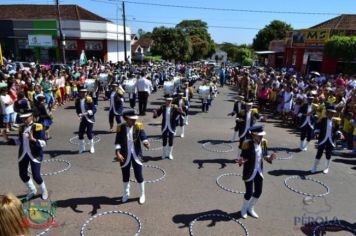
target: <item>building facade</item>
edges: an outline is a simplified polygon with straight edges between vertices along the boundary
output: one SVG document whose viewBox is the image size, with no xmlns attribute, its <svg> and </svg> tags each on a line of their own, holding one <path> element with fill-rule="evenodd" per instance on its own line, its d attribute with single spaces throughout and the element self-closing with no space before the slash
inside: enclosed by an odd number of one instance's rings
<svg viewBox="0 0 356 236">
<path fill-rule="evenodd" d="M 344 62 L 337 58 L 328 57 L 324 52 L 324 45 L 326 41 L 335 35 L 352 36 L 356 36 L 356 15 L 342 15 L 319 24 L 308 29 L 297 30 L 289 33 L 288 37 L 286 39 L 286 47 L 284 55 L 284 64 L 288 67 L 294 66 L 298 70 L 303 72 L 312 71 L 320 71 L 321 73 L 332 74 L 342 72 L 344 66 Z"/>
<path fill-rule="evenodd" d="M 61 55 L 56 7 L 55 5 L 0 5 L 0 36 L 0 42 L 2 46 L 4 56 L 18 60 L 35 61 L 39 61 L 42 63 L 51 63 L 60 61 Z M 108 20 L 82 8 L 77 5 L 60 5 L 60 12 L 62 27 L 62 31 L 65 38 L 65 52 L 67 61 L 78 60 L 83 49 L 88 59 L 95 58 L 104 61 L 124 61 L 124 30 L 122 25 L 117 25 Z M 131 53 L 131 33 L 130 28 L 126 27 L 126 47 L 128 57 Z"/>
</svg>

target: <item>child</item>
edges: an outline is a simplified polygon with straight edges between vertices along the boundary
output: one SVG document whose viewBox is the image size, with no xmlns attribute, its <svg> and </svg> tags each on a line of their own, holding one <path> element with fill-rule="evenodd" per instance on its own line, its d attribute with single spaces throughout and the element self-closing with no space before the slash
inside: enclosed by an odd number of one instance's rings
<svg viewBox="0 0 356 236">
<path fill-rule="evenodd" d="M 71 100 L 73 98 L 71 97 L 72 93 L 70 83 L 69 81 L 66 82 L 65 91 L 65 102 L 67 102 Z"/>
<path fill-rule="evenodd" d="M 348 149 L 351 150 L 353 149 L 353 129 L 354 131 L 353 122 L 353 116 L 352 112 L 348 112 L 345 116 L 343 120 L 343 128 L 342 130 L 345 138 L 346 144 Z"/>
</svg>

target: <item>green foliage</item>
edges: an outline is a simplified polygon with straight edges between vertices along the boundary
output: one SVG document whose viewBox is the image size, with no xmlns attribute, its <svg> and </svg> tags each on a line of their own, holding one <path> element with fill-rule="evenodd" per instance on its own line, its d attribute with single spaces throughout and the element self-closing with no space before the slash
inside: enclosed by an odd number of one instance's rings
<svg viewBox="0 0 356 236">
<path fill-rule="evenodd" d="M 253 64 L 253 59 L 251 58 L 244 58 L 243 62 L 242 60 L 242 65 L 245 66 L 252 66 Z"/>
<path fill-rule="evenodd" d="M 184 20 L 182 21 L 176 25 L 176 29 L 179 29 L 183 31 L 187 36 L 191 42 L 193 51 L 191 59 L 196 60 L 204 58 L 209 57 L 215 53 L 216 46 L 210 35 L 208 31 L 208 27 L 206 22 L 199 20 Z"/>
<path fill-rule="evenodd" d="M 153 29 L 152 36 L 153 41 L 152 52 L 153 55 L 161 55 L 163 59 L 168 60 L 185 61 L 189 60 L 192 53 L 192 46 L 190 40 L 186 36 L 184 32 L 180 29 L 172 28 L 161 27 Z"/>
<path fill-rule="evenodd" d="M 145 56 L 144 59 L 146 61 L 150 60 L 153 61 L 159 61 L 163 58 L 160 56 Z"/>
<path fill-rule="evenodd" d="M 240 63 L 241 64 L 248 61 L 250 61 L 246 59 L 251 59 L 252 62 L 252 49 L 247 45 L 237 45 L 230 43 L 222 43 L 224 44 L 220 45 L 221 50 L 225 51 L 228 55 L 228 59 L 231 61 Z"/>
<path fill-rule="evenodd" d="M 355 73 L 356 71 L 356 70 L 352 64 L 351 61 L 356 59 L 356 36 L 334 36 L 325 42 L 324 48 L 326 55 L 344 60 L 346 64 L 345 63 L 344 73 Z"/>
<path fill-rule="evenodd" d="M 326 54 L 327 55 L 332 57 L 336 57 L 348 61 L 352 60 L 356 58 L 356 36 L 333 36 L 333 37 L 326 41 L 325 45 L 324 46 Z"/>
<path fill-rule="evenodd" d="M 290 24 L 288 24 L 282 21 L 276 20 L 274 20 L 268 25 L 259 31 L 253 40 L 253 49 L 257 51 L 258 50 L 268 50 L 268 48 L 270 41 L 277 39 L 284 39 L 286 36 L 287 32 L 293 30 L 293 29 Z"/>
</svg>

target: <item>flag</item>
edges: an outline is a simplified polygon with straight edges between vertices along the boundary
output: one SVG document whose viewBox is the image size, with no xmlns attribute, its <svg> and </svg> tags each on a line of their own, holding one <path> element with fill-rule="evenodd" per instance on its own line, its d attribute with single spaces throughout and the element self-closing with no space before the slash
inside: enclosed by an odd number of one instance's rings
<svg viewBox="0 0 356 236">
<path fill-rule="evenodd" d="M 1 45 L 0 43 L 0 66 L 3 65 L 3 58 Z"/>
<path fill-rule="evenodd" d="M 82 54 L 81 52 L 79 63 L 80 61 L 80 65 L 84 65 L 87 64 L 87 60 L 84 50 L 82 50 Z"/>
</svg>

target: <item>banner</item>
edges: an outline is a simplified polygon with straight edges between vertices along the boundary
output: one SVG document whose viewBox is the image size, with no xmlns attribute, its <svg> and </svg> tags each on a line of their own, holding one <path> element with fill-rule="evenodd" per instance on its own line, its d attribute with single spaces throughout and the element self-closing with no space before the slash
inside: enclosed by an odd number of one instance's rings
<svg viewBox="0 0 356 236">
<path fill-rule="evenodd" d="M 53 47 L 53 43 L 52 36 L 50 35 L 28 35 L 28 43 L 30 47 Z"/>
</svg>

